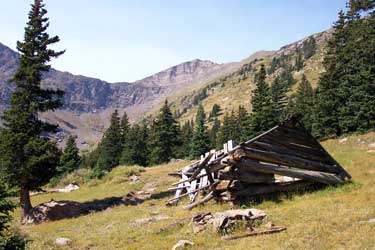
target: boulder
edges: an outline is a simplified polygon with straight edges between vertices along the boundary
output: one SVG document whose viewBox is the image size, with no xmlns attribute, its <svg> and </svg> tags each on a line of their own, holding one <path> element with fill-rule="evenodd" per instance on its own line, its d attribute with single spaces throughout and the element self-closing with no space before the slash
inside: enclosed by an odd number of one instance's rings
<svg viewBox="0 0 375 250">
<path fill-rule="evenodd" d="M 228 228 L 232 225 L 237 221 L 249 221 L 247 222 L 258 220 L 263 220 L 267 216 L 265 212 L 261 210 L 251 208 L 253 209 L 243 209 L 229 210 L 221 212 L 218 212 L 212 215 L 210 212 L 206 213 L 202 213 L 194 216 L 192 219 L 192 223 L 193 233 L 197 233 L 206 229 L 208 224 L 212 224 L 215 229 L 220 230 L 224 230 Z"/>
<path fill-rule="evenodd" d="M 257 209 L 237 209 L 233 210 L 229 210 L 222 212 L 215 213 L 213 216 L 213 226 L 217 229 L 226 229 L 236 221 L 240 220 L 247 221 L 261 220 L 266 217 L 266 213 L 264 211 Z"/>
<path fill-rule="evenodd" d="M 53 201 L 43 203 L 39 205 L 34 207 L 25 218 L 23 222 L 29 224 L 37 224 L 48 221 L 53 221 L 68 218 L 76 217 L 80 215 L 89 213 L 89 208 L 84 204 L 78 202 L 72 201 L 55 201 L 51 200 Z"/>
</svg>

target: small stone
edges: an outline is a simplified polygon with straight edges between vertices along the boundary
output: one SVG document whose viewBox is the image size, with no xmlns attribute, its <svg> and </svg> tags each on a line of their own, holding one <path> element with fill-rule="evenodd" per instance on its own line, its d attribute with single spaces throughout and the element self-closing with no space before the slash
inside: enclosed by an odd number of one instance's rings
<svg viewBox="0 0 375 250">
<path fill-rule="evenodd" d="M 374 148 L 375 148 L 375 143 L 372 143 L 368 145 L 369 147 Z"/>
<path fill-rule="evenodd" d="M 56 245 L 58 245 L 62 246 L 67 245 L 71 243 L 71 239 L 67 238 L 57 238 L 55 241 Z"/>
<path fill-rule="evenodd" d="M 344 139 L 340 139 L 339 142 L 340 144 L 344 143 L 349 139 L 347 138 L 342 138 Z"/>
<path fill-rule="evenodd" d="M 375 153 L 375 150 L 367 150 L 369 151 L 365 151 L 368 153 Z"/>
<path fill-rule="evenodd" d="M 173 246 L 172 250 L 181 250 L 185 248 L 186 247 L 195 245 L 194 244 L 194 243 L 190 241 L 186 240 L 179 240 L 181 241 L 177 241 L 179 242 Z"/>
<path fill-rule="evenodd" d="M 267 228 L 269 229 L 274 227 L 275 226 L 274 223 L 273 224 L 270 220 L 266 225 Z"/>
<path fill-rule="evenodd" d="M 129 180 L 133 182 L 135 182 L 139 180 L 139 176 L 133 175 L 129 177 Z"/>
<path fill-rule="evenodd" d="M 368 220 L 369 223 L 375 223 L 375 218 L 371 218 L 373 219 Z"/>
</svg>

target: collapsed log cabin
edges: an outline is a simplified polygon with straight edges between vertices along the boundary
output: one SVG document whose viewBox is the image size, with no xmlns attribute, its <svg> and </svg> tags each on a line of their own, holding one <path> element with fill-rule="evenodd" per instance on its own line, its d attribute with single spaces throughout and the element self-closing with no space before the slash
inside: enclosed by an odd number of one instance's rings
<svg viewBox="0 0 375 250">
<path fill-rule="evenodd" d="M 315 183 L 333 185 L 342 183 L 347 179 L 351 179 L 350 175 L 320 144 L 303 126 L 301 122 L 301 116 L 293 115 L 273 128 L 260 135 L 255 137 L 248 141 L 235 146 L 233 140 L 225 144 L 223 150 L 218 151 L 212 150 L 201 157 L 201 160 L 193 163 L 173 174 L 178 176 L 182 179 L 173 185 L 169 190 L 175 190 L 175 196 L 167 201 L 167 205 L 177 204 L 180 198 L 188 195 L 191 203 L 184 208 L 190 209 L 213 198 L 223 201 L 232 201 L 268 193 L 290 191 L 302 188 Z M 197 199 L 199 194 L 205 194 L 203 198 Z"/>
</svg>

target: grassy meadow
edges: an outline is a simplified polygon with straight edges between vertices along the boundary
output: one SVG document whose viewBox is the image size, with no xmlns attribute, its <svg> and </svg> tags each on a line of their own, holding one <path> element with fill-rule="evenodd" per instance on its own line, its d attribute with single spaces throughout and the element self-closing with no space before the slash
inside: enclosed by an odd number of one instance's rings
<svg viewBox="0 0 375 250">
<path fill-rule="evenodd" d="M 167 173 L 181 168 L 189 163 L 188 161 L 179 161 L 165 165 L 148 168 L 141 173 L 137 167 L 118 167 L 102 180 L 89 182 L 83 185 L 80 190 L 65 194 L 53 193 L 31 197 L 33 205 L 52 200 L 64 200 L 87 201 L 98 200 L 113 196 L 122 196 L 133 190 L 156 188 L 152 198 L 137 206 L 120 206 L 76 218 L 35 225 L 18 225 L 32 241 L 28 248 L 33 250 L 66 249 L 86 250 L 103 249 L 171 249 L 176 242 L 183 239 L 195 242 L 194 249 L 375 249 L 375 224 L 367 221 L 375 217 L 375 133 L 368 134 L 351 136 L 344 140 L 330 140 L 323 142 L 323 146 L 353 175 L 353 181 L 342 186 L 327 188 L 314 192 L 290 196 L 283 196 L 278 201 L 270 200 L 255 204 L 244 204 L 240 207 L 252 207 L 263 209 L 268 215 L 268 220 L 279 226 L 286 226 L 287 230 L 277 234 L 245 238 L 231 241 L 221 240 L 219 234 L 211 230 L 194 234 L 189 223 L 192 216 L 200 212 L 212 212 L 230 209 L 229 204 L 217 204 L 213 201 L 191 211 L 182 210 L 182 206 L 187 203 L 187 199 L 181 201 L 179 205 L 174 207 L 166 207 L 165 202 L 169 196 L 166 191 L 171 183 L 176 182 L 176 178 L 168 176 Z M 135 219 L 169 215 L 170 219 L 142 224 L 135 222 Z M 59 237 L 65 237 L 73 240 L 68 246 L 56 246 L 55 239 Z M 134 172 L 140 174 L 140 179 L 137 183 L 129 181 L 127 176 Z M 186 223 L 181 226 L 172 224 L 179 221 Z M 17 221 L 18 212 L 16 211 L 15 216 Z"/>
</svg>

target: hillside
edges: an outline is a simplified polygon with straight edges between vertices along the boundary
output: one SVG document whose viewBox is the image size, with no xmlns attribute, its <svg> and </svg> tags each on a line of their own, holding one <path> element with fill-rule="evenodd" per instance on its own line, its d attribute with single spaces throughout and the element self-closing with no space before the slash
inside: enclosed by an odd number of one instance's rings
<svg viewBox="0 0 375 250">
<path fill-rule="evenodd" d="M 263 209 L 268 215 L 268 219 L 278 225 L 286 226 L 288 230 L 277 234 L 245 238 L 232 241 L 222 241 L 216 232 L 208 231 L 194 234 L 189 223 L 192 216 L 200 212 L 221 211 L 230 208 L 228 204 L 216 204 L 212 201 L 206 205 L 190 211 L 183 210 L 182 205 L 188 201 L 184 200 L 176 207 L 166 207 L 165 202 L 169 196 L 167 189 L 176 179 L 167 175 L 167 173 L 185 166 L 188 162 L 182 161 L 149 168 L 140 173 L 140 181 L 130 182 L 127 176 L 137 168 L 121 167 L 116 168 L 101 181 L 92 181 L 83 185 L 80 190 L 65 194 L 53 193 L 32 197 L 32 205 L 51 200 L 102 201 L 109 197 L 124 195 L 130 191 L 156 187 L 151 198 L 138 206 L 118 206 L 77 218 L 64 220 L 31 226 L 21 226 L 22 230 L 28 234 L 32 240 L 30 249 L 80 249 L 170 249 L 178 240 L 185 239 L 193 241 L 195 245 L 193 249 L 354 249 L 373 249 L 375 241 L 371 236 L 375 229 L 375 223 L 371 223 L 375 217 L 375 200 L 371 198 L 375 196 L 375 168 L 373 164 L 375 155 L 375 132 L 363 135 L 355 135 L 344 139 L 324 141 L 323 145 L 335 159 L 349 171 L 353 177 L 353 182 L 337 187 L 331 187 L 315 192 L 300 194 L 287 194 L 260 203 L 244 204 L 240 207 L 252 207 Z M 137 223 L 135 219 L 155 217 L 156 216 L 169 216 L 170 218 L 160 221 Z M 71 244 L 64 247 L 56 246 L 54 242 L 57 237 L 66 237 L 72 240 Z M 182 227 L 172 223 L 183 221 Z M 16 210 L 15 215 L 20 214 Z"/>
<path fill-rule="evenodd" d="M 215 103 L 220 105 L 222 109 L 222 115 L 226 112 L 230 112 L 237 109 L 239 105 L 243 105 L 250 111 L 251 92 L 254 87 L 254 78 L 255 74 L 259 68 L 260 64 L 265 64 L 267 70 L 269 70 L 273 59 L 283 60 L 282 58 L 286 58 L 286 65 L 290 67 L 294 66 L 298 50 L 301 51 L 303 47 L 303 43 L 309 39 L 309 36 L 294 43 L 282 47 L 276 51 L 265 51 L 259 52 L 242 61 L 242 66 L 235 72 L 208 82 L 194 89 L 191 89 L 191 92 L 173 96 L 170 100 L 174 109 L 180 116 L 179 118 L 181 122 L 192 119 L 196 113 L 196 108 L 199 103 L 203 105 L 206 112 L 211 111 L 212 107 Z M 302 75 L 304 73 L 313 86 L 316 86 L 320 73 L 324 70 L 322 65 L 326 44 L 332 32 L 332 29 L 312 35 L 316 42 L 316 51 L 312 56 L 304 60 L 304 64 L 301 70 L 291 69 L 292 74 L 297 83 L 301 80 Z M 275 77 L 283 73 L 283 67 L 279 66 L 272 73 L 268 74 L 267 80 L 270 84 Z M 294 84 L 292 91 L 296 88 L 297 84 Z"/>
<path fill-rule="evenodd" d="M 202 103 L 207 113 L 215 103 L 220 104 L 224 113 L 237 108 L 239 104 L 244 105 L 250 111 L 250 101 L 254 75 L 259 65 L 263 63 L 269 68 L 273 58 L 287 58 L 287 63 L 292 66 L 296 57 L 297 50 L 301 49 L 308 37 L 294 43 L 284 46 L 276 51 L 259 51 L 239 62 L 220 64 L 205 60 L 195 60 L 182 63 L 132 83 L 126 82 L 109 83 L 102 80 L 63 72 L 53 69 L 44 77 L 43 86 L 61 89 L 65 91 L 65 104 L 63 108 L 53 112 L 48 112 L 41 115 L 45 120 L 59 124 L 61 129 L 54 137 L 62 144 L 69 133 L 78 136 L 78 144 L 81 149 L 87 149 L 96 144 L 101 138 L 104 131 L 108 126 L 110 114 L 116 109 L 127 112 L 131 121 L 136 121 L 148 115 L 154 115 L 166 97 L 170 101 L 181 122 L 191 119 L 195 116 L 197 104 Z M 18 54 L 0 43 L 0 114 L 7 106 L 14 86 L 9 84 L 9 80 L 14 73 L 18 65 Z M 317 49 L 313 56 L 304 61 L 303 69 L 298 71 L 293 70 L 293 76 L 298 81 L 304 73 L 312 84 L 316 85 L 320 73 L 323 69 L 322 64 L 324 48 L 332 30 L 314 34 L 317 45 Z M 283 71 L 279 66 L 268 78 L 270 82 Z"/>
<path fill-rule="evenodd" d="M 64 104 L 63 108 L 53 113 L 42 114 L 43 118 L 53 123 L 58 123 L 61 128 L 60 132 L 56 136 L 60 142 L 69 134 L 77 135 L 80 147 L 83 148 L 96 143 L 101 137 L 104 130 L 108 125 L 109 121 L 109 116 L 115 109 L 119 109 L 121 114 L 126 109 L 132 121 L 139 118 L 156 104 L 173 94 L 199 82 L 203 82 L 231 72 L 238 68 L 239 64 L 234 63 L 224 64 L 217 64 L 213 62 L 196 59 L 192 61 L 182 63 L 145 78 L 132 83 L 126 82 L 110 83 L 102 80 L 79 75 L 74 75 L 67 72 L 63 72 L 53 69 L 44 76 L 43 87 L 58 88 L 65 91 Z M 9 100 L 14 86 L 9 83 L 9 79 L 14 75 L 19 63 L 19 55 L 14 51 L 0 43 L 0 115 L 9 104 Z"/>
</svg>

